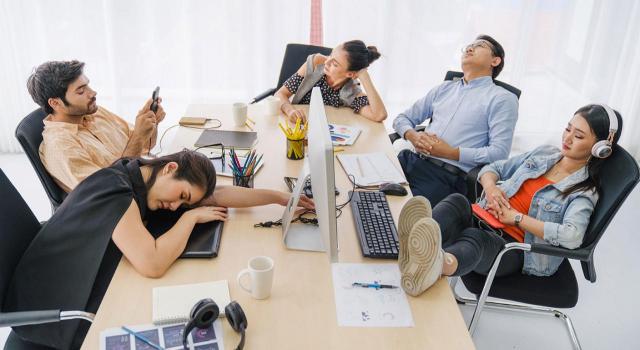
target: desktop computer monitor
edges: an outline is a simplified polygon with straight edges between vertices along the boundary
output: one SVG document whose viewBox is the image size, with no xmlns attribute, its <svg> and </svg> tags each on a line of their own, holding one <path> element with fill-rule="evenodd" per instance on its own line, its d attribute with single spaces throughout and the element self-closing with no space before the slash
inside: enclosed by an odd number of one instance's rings
<svg viewBox="0 0 640 350">
<path fill-rule="evenodd" d="M 338 262 L 337 220 L 336 213 L 335 180 L 333 145 L 331 139 L 323 101 L 320 89 L 317 87 L 312 89 L 312 94 L 308 117 L 309 121 L 308 140 L 308 154 L 291 197 L 285 209 L 282 219 L 283 239 L 286 246 L 291 249 L 327 252 L 331 262 Z M 290 223 L 294 216 L 298 200 L 303 188 L 306 176 L 310 176 L 318 223 L 318 226 Z"/>
</svg>

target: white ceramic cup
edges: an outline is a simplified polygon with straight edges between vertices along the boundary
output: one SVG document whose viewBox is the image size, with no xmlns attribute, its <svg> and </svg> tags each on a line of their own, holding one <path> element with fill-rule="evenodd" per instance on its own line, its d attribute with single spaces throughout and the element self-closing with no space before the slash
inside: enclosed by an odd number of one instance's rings
<svg viewBox="0 0 640 350">
<path fill-rule="evenodd" d="M 239 102 L 240 103 L 234 103 L 232 106 L 233 117 L 235 126 L 244 126 L 246 121 L 247 121 L 247 105 L 248 104 Z"/>
<path fill-rule="evenodd" d="M 248 263 L 248 268 L 240 271 L 237 277 L 237 281 L 240 287 L 252 295 L 253 298 L 258 299 L 264 299 L 269 298 L 272 286 L 274 269 L 274 263 L 271 258 L 264 256 L 258 256 L 250 259 Z M 249 287 L 243 285 L 242 280 L 245 275 L 249 275 L 250 285 Z"/>
<path fill-rule="evenodd" d="M 279 115 L 280 113 L 280 109 L 281 103 L 280 99 L 274 96 L 269 96 L 264 100 L 266 111 L 267 116 L 272 116 Z"/>
</svg>

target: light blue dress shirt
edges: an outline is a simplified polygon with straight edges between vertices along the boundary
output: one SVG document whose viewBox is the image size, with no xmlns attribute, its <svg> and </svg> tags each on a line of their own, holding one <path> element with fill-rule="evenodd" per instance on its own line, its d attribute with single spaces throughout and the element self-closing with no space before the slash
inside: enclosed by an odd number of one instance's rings
<svg viewBox="0 0 640 350">
<path fill-rule="evenodd" d="M 457 166 L 463 170 L 468 171 L 478 165 L 490 163 L 507 158 L 510 152 L 515 125 L 518 117 L 518 99 L 514 94 L 503 88 L 494 84 L 490 75 L 471 80 L 466 84 L 463 79 L 451 81 L 446 81 L 434 88 L 425 96 L 416 102 L 408 109 L 397 116 L 393 123 L 393 127 L 400 136 L 404 137 L 406 132 L 430 118 L 432 122 L 427 126 L 426 131 L 433 133 L 453 147 L 459 147 L 460 155 L 459 161 L 441 158 L 441 160 Z"/>
</svg>

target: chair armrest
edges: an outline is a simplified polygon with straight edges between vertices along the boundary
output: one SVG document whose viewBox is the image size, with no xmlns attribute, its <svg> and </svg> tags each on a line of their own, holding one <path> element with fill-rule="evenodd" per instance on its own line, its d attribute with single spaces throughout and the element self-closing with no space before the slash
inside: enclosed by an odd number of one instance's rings
<svg viewBox="0 0 640 350">
<path fill-rule="evenodd" d="M 0 313 L 0 327 L 11 327 L 35 324 L 58 322 L 60 321 L 60 310 L 43 310 L 39 311 L 28 311 L 18 312 Z"/>
<path fill-rule="evenodd" d="M 531 246 L 531 252 L 547 255 L 566 258 L 583 261 L 589 261 L 591 256 L 590 250 L 586 249 L 569 249 L 561 247 L 548 244 L 533 243 Z"/>
<path fill-rule="evenodd" d="M 16 312 L 0 313 L 0 327 L 14 327 L 28 325 L 42 324 L 74 319 L 83 319 L 92 322 L 95 316 L 94 314 L 82 311 L 71 311 L 49 310 L 39 310 L 35 311 L 26 311 Z"/>
<path fill-rule="evenodd" d="M 271 88 L 267 90 L 256 96 L 250 103 L 251 104 L 257 103 L 268 96 L 273 95 L 277 90 L 277 88 Z"/>
<path fill-rule="evenodd" d="M 471 168 L 465 177 L 465 181 L 467 190 L 467 197 L 470 203 L 475 203 L 482 192 L 482 187 L 478 181 L 478 175 L 480 171 L 484 166 L 484 164 Z"/>
</svg>

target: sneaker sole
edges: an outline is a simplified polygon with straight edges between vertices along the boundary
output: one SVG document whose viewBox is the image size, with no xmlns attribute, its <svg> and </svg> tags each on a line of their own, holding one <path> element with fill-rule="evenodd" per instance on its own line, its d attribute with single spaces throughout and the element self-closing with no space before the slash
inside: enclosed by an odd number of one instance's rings
<svg viewBox="0 0 640 350">
<path fill-rule="evenodd" d="M 418 196 L 410 199 L 406 202 L 401 211 L 398 222 L 398 228 L 399 250 L 398 261 L 401 272 L 409 261 L 407 251 L 407 240 L 412 228 L 419 220 L 427 217 L 431 218 L 432 214 L 432 209 L 429 201 L 424 197 Z"/>
<path fill-rule="evenodd" d="M 408 263 L 401 270 L 402 275 L 401 282 L 402 288 L 409 294 L 413 296 L 418 296 L 436 282 L 440 277 L 442 269 L 443 259 L 443 255 L 441 247 L 441 235 L 439 226 L 436 221 L 431 218 L 423 218 L 416 223 L 410 233 L 407 246 Z"/>
</svg>

